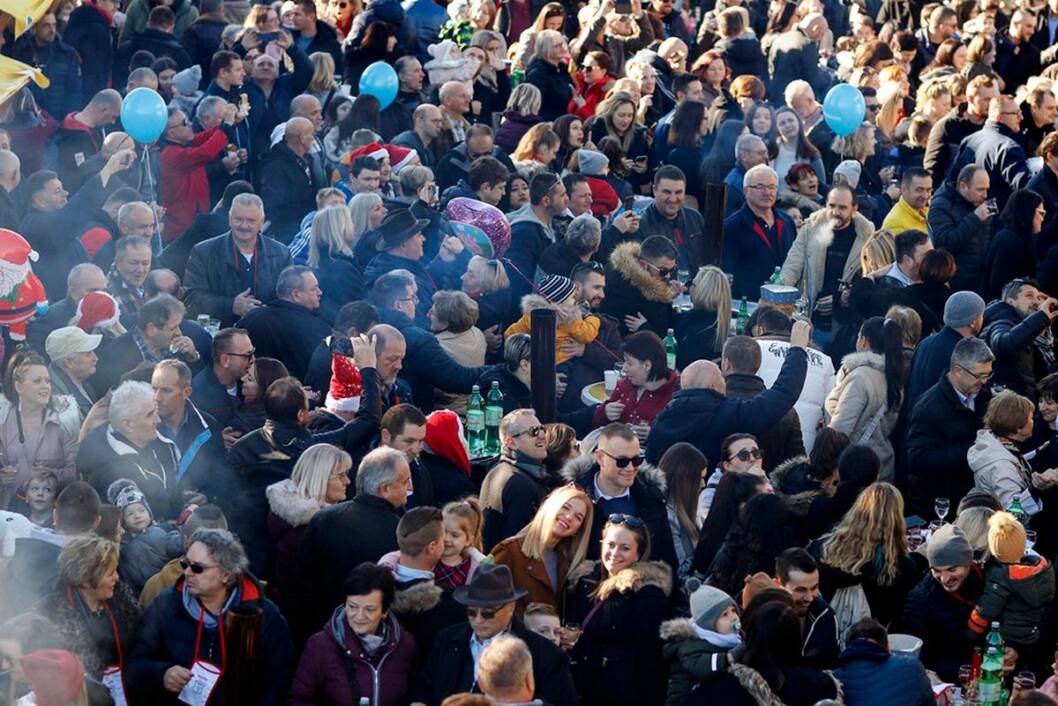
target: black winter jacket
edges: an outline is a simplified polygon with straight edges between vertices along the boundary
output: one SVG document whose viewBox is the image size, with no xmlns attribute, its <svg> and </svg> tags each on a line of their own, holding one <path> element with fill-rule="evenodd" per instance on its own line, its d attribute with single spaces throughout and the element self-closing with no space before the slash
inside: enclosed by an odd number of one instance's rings
<svg viewBox="0 0 1058 706">
<path fill-rule="evenodd" d="M 561 64 L 557 66 L 541 58 L 534 58 L 527 67 L 525 77 L 525 82 L 536 86 L 540 91 L 543 99 L 538 114 L 544 121 L 552 121 L 568 112 L 568 106 L 576 89 L 575 85 L 566 66 Z"/>
<path fill-rule="evenodd" d="M 1003 124 L 988 119 L 981 128 L 964 139 L 960 145 L 958 154 L 947 177 L 948 181 L 954 181 L 961 169 L 968 164 L 976 164 L 988 170 L 990 181 L 989 195 L 995 198 L 1001 211 L 1013 191 L 1026 186 L 1031 176 L 1026 163 L 1027 157 L 1017 138 L 1016 134 Z"/>
<path fill-rule="evenodd" d="M 325 185 L 315 183 L 312 177 L 308 159 L 297 155 L 283 141 L 270 149 L 261 159 L 259 194 L 264 203 L 267 217 L 271 222 L 270 235 L 283 243 L 288 243 L 298 233 L 305 214 L 315 210 L 316 206 L 315 198 L 317 190 Z"/>
<path fill-rule="evenodd" d="M 1004 386 L 1035 400 L 1035 382 L 1048 373 L 1042 362 L 1042 355 L 1036 350 L 1034 339 L 1051 325 L 1046 312 L 1037 311 L 1022 319 L 1012 305 L 1002 301 L 994 301 L 986 307 L 984 314 L 984 326 L 980 335 L 995 355 L 992 383 Z"/>
<path fill-rule="evenodd" d="M 347 303 L 365 298 L 363 274 L 354 257 L 327 251 L 321 253 L 319 265 L 313 269 L 323 293 L 318 315 L 329 324 L 333 324 L 339 309 Z"/>
<path fill-rule="evenodd" d="M 465 623 L 445 628 L 437 635 L 418 683 L 413 686 L 410 702 L 423 702 L 429 706 L 439 706 L 444 699 L 453 694 L 474 691 L 479 691 L 474 673 L 474 663 L 470 652 L 471 626 Z M 537 686 L 536 695 L 547 703 L 556 706 L 574 706 L 578 703 L 567 656 L 548 640 L 528 630 L 518 618 L 513 618 L 508 632 L 526 642 L 532 657 L 533 672 Z"/>
<path fill-rule="evenodd" d="M 926 337 L 916 348 L 911 363 L 906 390 L 906 406 L 911 411 L 918 399 L 950 369 L 950 358 L 956 344 L 963 338 L 961 334 L 946 326 L 939 331 Z"/>
<path fill-rule="evenodd" d="M 762 464 L 764 470 L 769 472 L 784 461 L 805 454 L 800 422 L 796 409 L 790 408 L 776 425 L 758 434 L 757 438 L 763 455 Z M 766 388 L 762 379 L 753 374 L 731 373 L 726 376 L 726 393 L 729 398 L 743 400 L 751 400 L 764 392 Z"/>
<path fill-rule="evenodd" d="M 630 332 L 625 324 L 625 317 L 642 315 L 648 320 L 639 330 L 651 330 L 660 337 L 664 337 L 673 324 L 674 316 L 672 305 L 674 294 L 668 283 L 657 279 L 639 260 L 640 242 L 626 242 L 617 246 L 612 253 L 606 275 L 607 285 L 606 296 L 602 304 L 602 311 L 615 318 L 619 323 L 622 336 L 627 336 Z"/>
<path fill-rule="evenodd" d="M 195 245 L 188 260 L 184 281 L 186 289 L 185 301 L 188 308 L 188 316 L 207 314 L 220 320 L 222 327 L 229 327 L 237 320 L 232 308 L 235 296 L 247 288 L 241 284 L 239 265 L 236 261 L 236 247 L 230 231 Z M 255 286 L 251 288 L 251 294 L 264 303 L 275 299 L 275 288 L 279 274 L 290 262 L 290 251 L 278 241 L 259 235 L 257 245 Z"/>
<path fill-rule="evenodd" d="M 179 452 L 174 443 L 160 436 L 143 449 L 137 449 L 106 423 L 90 432 L 81 443 L 76 460 L 77 470 L 96 490 L 102 498 L 106 498 L 109 485 L 119 479 L 129 479 L 135 482 L 147 500 L 156 521 L 174 520 L 184 507 L 181 490 L 186 486 L 178 480 L 176 474 L 179 461 Z"/>
<path fill-rule="evenodd" d="M 156 704 L 160 706 L 179 706 L 177 695 L 163 688 L 163 675 L 170 666 L 179 665 L 190 669 L 194 660 L 198 621 L 193 619 L 184 605 L 181 592 L 184 582 L 181 578 L 174 587 L 165 590 L 150 604 L 144 614 L 126 659 L 125 682 L 132 696 L 129 702 Z M 260 612 L 260 635 L 255 663 L 258 670 L 260 695 L 254 702 L 263 706 L 279 706 L 284 703 L 294 669 L 294 651 L 287 622 L 274 603 L 266 598 L 260 583 L 245 574 L 239 581 L 239 607 Z M 222 661 L 219 635 L 217 629 L 204 629 L 198 657 L 219 665 Z M 225 682 L 222 675 L 209 701 L 212 706 L 222 706 L 225 702 Z"/>
<path fill-rule="evenodd" d="M 72 12 L 62 39 L 75 49 L 80 57 L 85 59 L 82 68 L 81 105 L 85 105 L 99 91 L 109 87 L 114 51 L 113 32 L 102 12 L 90 4 L 82 4 Z M 53 116 L 60 120 L 64 116 Z"/>
<path fill-rule="evenodd" d="M 974 212 L 975 207 L 960 194 L 954 184 L 949 182 L 942 185 L 933 196 L 927 220 L 929 233 L 936 248 L 945 248 L 955 257 L 957 272 L 951 283 L 952 290 L 976 289 L 983 270 L 987 272 L 989 263 L 985 253 L 989 246 L 992 219 L 981 221 Z"/>
<path fill-rule="evenodd" d="M 931 128 L 922 167 L 931 172 L 934 186 L 944 183 L 958 154 L 960 145 L 964 139 L 981 128 L 980 124 L 974 123 L 967 115 L 967 105 L 963 103 L 953 108 L 949 114 L 938 121 Z"/>
<path fill-rule="evenodd" d="M 989 244 L 984 260 L 979 292 L 987 303 L 999 297 L 1004 286 L 1016 278 L 1035 278 L 1037 273 L 1037 263 L 1033 252 L 1034 242 L 1037 236 L 1030 233 L 1019 232 L 1008 226 L 996 233 Z"/>
<path fill-rule="evenodd" d="M 657 463 L 661 456 L 672 444 L 682 441 L 693 443 L 714 466 L 719 462 L 721 441 L 734 432 L 760 433 L 776 425 L 799 399 L 807 371 L 807 355 L 801 348 L 791 348 L 773 386 L 752 399 L 744 400 L 728 398 L 710 389 L 686 389 L 678 391 L 656 419 L 647 442 L 646 453 L 647 462 Z"/>
<path fill-rule="evenodd" d="M 138 51 L 148 51 L 157 59 L 165 57 L 174 60 L 178 66 L 179 71 L 191 65 L 192 59 L 186 50 L 172 33 L 147 26 L 143 31 L 135 33 L 128 39 L 120 44 L 115 52 L 113 82 L 115 86 L 126 86 L 132 55 Z"/>
<path fill-rule="evenodd" d="M 966 458 L 967 451 L 974 442 L 980 428 L 990 395 L 987 386 L 974 399 L 975 411 L 971 412 L 960 402 L 946 374 L 920 397 L 912 410 L 905 444 L 910 492 L 909 512 L 925 517 L 931 516 L 935 497 L 947 497 L 955 507 L 965 494 L 975 483 Z"/>
<path fill-rule="evenodd" d="M 984 589 L 984 575 L 977 564 L 971 564 L 968 577 L 957 592 L 948 592 L 930 575 L 925 575 L 906 597 L 902 616 L 895 629 L 900 632 L 915 635 L 923 640 L 921 659 L 925 667 L 936 672 L 942 680 L 955 683 L 958 678 L 959 667 L 973 657 L 973 643 L 966 634 L 967 622 Z"/>
<path fill-rule="evenodd" d="M 479 495 L 484 514 L 483 525 L 484 548 L 490 550 L 502 541 L 517 534 L 531 521 L 544 498 L 552 488 L 557 485 L 557 480 L 549 476 L 544 467 L 526 468 L 515 464 L 505 457 L 488 471 L 482 484 Z"/>
<path fill-rule="evenodd" d="M 656 470 L 643 467 L 640 471 L 630 489 L 630 497 L 636 507 L 636 514 L 649 529 L 652 540 L 651 559 L 667 563 L 675 575 L 679 565 L 668 521 L 666 502 L 663 492 L 664 480 Z M 562 470 L 564 480 L 575 484 L 594 498 L 594 480 L 600 469 L 592 458 L 582 456 L 568 463 Z M 589 543 L 588 558 L 597 559 L 600 554 L 602 531 L 607 519 L 603 512 L 594 512 L 591 539 Z"/>
<path fill-rule="evenodd" d="M 581 706 L 659 706 L 665 701 L 666 671 L 661 652 L 660 625 L 670 614 L 669 596 L 672 590 L 672 572 L 668 565 L 659 561 L 639 561 L 611 577 L 605 577 L 601 562 L 586 562 L 575 569 L 569 580 L 572 596 L 567 602 L 567 616 L 579 622 L 592 615 L 582 626 L 583 631 L 574 648 L 572 657 Z"/>
<path fill-rule="evenodd" d="M 318 344 L 332 332 L 330 326 L 315 312 L 287 300 L 277 300 L 272 303 L 249 311 L 237 322 L 237 326 L 247 331 L 255 348 L 256 356 L 275 358 L 283 362 L 292 376 L 303 379 L 313 352 Z"/>
</svg>

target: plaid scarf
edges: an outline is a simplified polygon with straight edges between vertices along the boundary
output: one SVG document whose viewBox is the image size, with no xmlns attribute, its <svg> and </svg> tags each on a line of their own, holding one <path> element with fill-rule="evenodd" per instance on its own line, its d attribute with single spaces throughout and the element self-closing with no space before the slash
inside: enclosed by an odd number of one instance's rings
<svg viewBox="0 0 1058 706">
<path fill-rule="evenodd" d="M 468 578 L 471 566 L 471 560 L 468 556 L 460 564 L 453 566 L 449 566 L 439 561 L 434 570 L 435 583 L 445 589 L 452 590 L 465 584 Z"/>
</svg>

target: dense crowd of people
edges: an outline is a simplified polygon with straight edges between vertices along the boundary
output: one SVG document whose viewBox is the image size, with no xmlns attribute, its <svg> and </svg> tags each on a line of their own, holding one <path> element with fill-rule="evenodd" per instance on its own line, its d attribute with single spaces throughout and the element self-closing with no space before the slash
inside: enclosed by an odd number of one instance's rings
<svg viewBox="0 0 1058 706">
<path fill-rule="evenodd" d="M 0 434 L 0 704 L 36 705 L 616 706 L 1058 704 L 1058 623 L 1053 562 L 1058 551 L 1058 99 L 1058 0 L 719 0 L 713 5 L 676 0 L 327 0 L 58 0 L 47 7 L 9 8 L 0 0 L 1 50 L 24 82 L 0 102 L 0 319 L 3 347 Z M 143 145 L 124 105 L 137 88 L 157 93 L 167 107 L 161 138 Z M 866 110 L 846 130 L 822 104 L 839 83 L 857 88 Z M 375 90 L 379 64 L 396 74 L 395 97 Z"/>
</svg>

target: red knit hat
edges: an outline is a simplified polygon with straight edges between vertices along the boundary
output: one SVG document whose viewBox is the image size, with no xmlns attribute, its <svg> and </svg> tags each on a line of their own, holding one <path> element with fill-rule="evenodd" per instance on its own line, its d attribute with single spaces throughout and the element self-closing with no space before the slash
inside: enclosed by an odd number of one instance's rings
<svg viewBox="0 0 1058 706">
<path fill-rule="evenodd" d="M 44 649 L 23 656 L 20 660 L 20 664 L 30 682 L 38 706 L 66 706 L 79 696 L 84 686 L 84 670 L 78 658 L 69 651 L 55 649 Z"/>
<path fill-rule="evenodd" d="M 426 431 L 424 442 L 431 452 L 450 461 L 458 467 L 469 477 L 471 472 L 466 440 L 463 431 L 461 420 L 457 414 L 449 410 L 438 410 L 427 416 Z"/>
<path fill-rule="evenodd" d="M 332 376 L 330 385 L 326 398 L 325 405 L 328 410 L 336 412 L 358 412 L 363 388 L 361 375 L 352 358 L 338 353 L 332 353 Z"/>
<path fill-rule="evenodd" d="M 378 143 L 373 143 L 363 146 L 346 154 L 342 159 L 342 163 L 348 166 L 359 157 L 366 156 L 381 160 L 389 158 L 389 153 L 385 147 Z M 391 159 L 391 165 L 393 164 Z"/>
<path fill-rule="evenodd" d="M 111 326 L 119 322 L 120 308 L 116 299 L 106 292 L 100 291 L 89 292 L 79 303 L 74 323 L 84 331 L 90 332 L 97 326 Z"/>
<path fill-rule="evenodd" d="M 417 152 L 411 149 L 391 144 L 387 144 L 382 146 L 387 151 L 392 170 L 395 173 L 399 172 L 402 168 L 409 165 L 418 157 Z"/>
</svg>

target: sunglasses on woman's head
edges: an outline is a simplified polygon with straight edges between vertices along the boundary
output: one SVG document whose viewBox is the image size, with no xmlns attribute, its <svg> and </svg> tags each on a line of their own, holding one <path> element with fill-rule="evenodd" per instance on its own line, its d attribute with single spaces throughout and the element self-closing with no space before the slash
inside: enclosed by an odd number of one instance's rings
<svg viewBox="0 0 1058 706">
<path fill-rule="evenodd" d="M 184 558 L 179 561 L 180 568 L 185 571 L 189 569 L 196 574 L 203 574 L 206 570 L 217 567 L 213 566 L 205 565 L 190 561 Z"/>
<path fill-rule="evenodd" d="M 609 524 L 623 524 L 635 529 L 641 528 L 643 525 L 643 521 L 637 517 L 632 515 L 617 513 L 609 515 L 608 520 Z"/>
<path fill-rule="evenodd" d="M 480 616 L 483 620 L 491 620 L 495 618 L 500 609 L 496 608 L 491 608 L 487 609 L 483 608 L 466 607 L 466 611 L 468 618 L 472 619 Z"/>
<path fill-rule="evenodd" d="M 618 468 L 625 468 L 631 465 L 637 468 L 643 463 L 644 459 L 643 454 L 633 457 L 621 457 L 615 456 L 600 448 L 599 450 L 605 455 L 614 460 L 615 464 Z"/>
<path fill-rule="evenodd" d="M 743 449 L 732 456 L 729 460 L 733 460 L 737 459 L 743 462 L 748 462 L 751 460 L 760 460 L 762 457 L 762 453 L 759 448 L 753 448 L 751 449 Z"/>
</svg>

